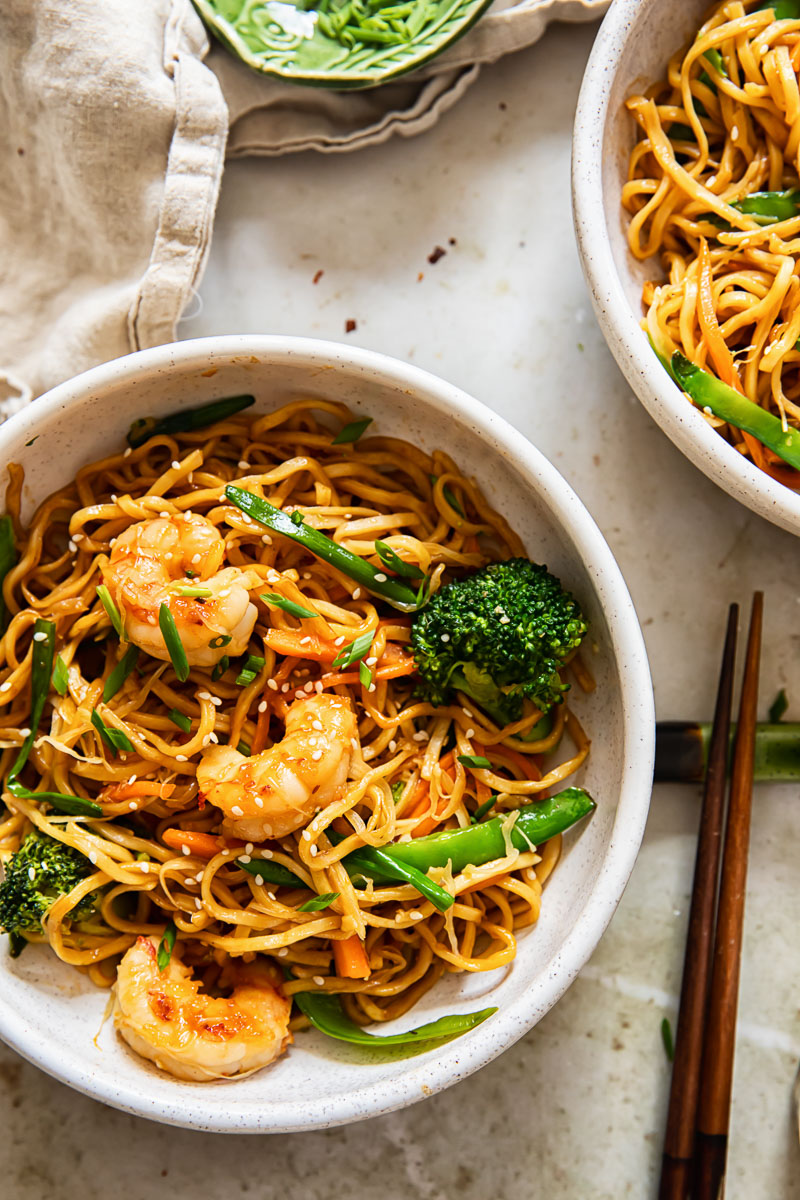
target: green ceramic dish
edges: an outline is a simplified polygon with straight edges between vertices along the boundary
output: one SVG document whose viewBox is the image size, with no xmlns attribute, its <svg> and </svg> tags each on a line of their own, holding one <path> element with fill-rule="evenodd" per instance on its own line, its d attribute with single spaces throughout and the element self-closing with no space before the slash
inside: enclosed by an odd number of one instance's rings
<svg viewBox="0 0 800 1200">
<path fill-rule="evenodd" d="M 376 86 L 412 70 L 433 58 L 469 29 L 493 0 L 299 0 L 298 4 L 276 0 L 192 0 L 196 8 L 212 33 L 246 64 L 259 71 L 301 84 L 345 90 Z"/>
</svg>

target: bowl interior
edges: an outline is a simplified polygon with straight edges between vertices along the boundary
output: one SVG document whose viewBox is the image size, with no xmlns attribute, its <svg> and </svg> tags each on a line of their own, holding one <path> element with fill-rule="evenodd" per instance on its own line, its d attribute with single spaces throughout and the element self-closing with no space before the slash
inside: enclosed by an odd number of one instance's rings
<svg viewBox="0 0 800 1200">
<path fill-rule="evenodd" d="M 498 1005 L 497 1016 L 452 1044 L 403 1061 L 387 1054 L 378 1060 L 315 1033 L 300 1035 L 288 1054 L 270 1068 L 236 1083 L 180 1084 L 132 1054 L 107 1022 L 100 1030 L 107 997 L 42 948 L 30 948 L 16 961 L 0 953 L 0 1035 L 43 1068 L 101 1100 L 161 1120 L 216 1130 L 293 1130 L 337 1123 L 388 1110 L 446 1086 L 492 1058 L 529 1028 L 564 990 L 595 945 L 617 904 L 638 848 L 649 800 L 652 759 L 652 693 L 638 624 L 618 570 L 598 530 L 557 472 L 511 428 L 459 391 L 417 370 L 370 353 L 290 339 L 224 338 L 160 348 L 111 363 L 55 390 L 0 428 L 0 454 L 25 468 L 24 506 L 26 514 L 48 493 L 68 482 L 79 466 L 119 447 L 131 420 L 242 392 L 254 392 L 261 412 L 300 395 L 345 400 L 355 411 L 375 417 L 378 430 L 406 438 L 427 449 L 444 446 L 521 535 L 532 558 L 546 563 L 578 596 L 590 620 L 591 644 L 587 657 L 598 686 L 593 695 L 573 695 L 573 706 L 594 741 L 590 760 L 578 778 L 599 800 L 596 815 L 565 839 L 565 854 L 546 889 L 539 923 L 521 936 L 517 959 L 508 969 L 485 974 L 445 977 L 402 1023 L 408 1028 L 446 1013 Z"/>
<path fill-rule="evenodd" d="M 641 328 L 643 283 L 648 279 L 664 279 L 664 270 L 656 256 L 642 263 L 631 254 L 627 240 L 628 215 L 621 206 L 622 187 L 627 178 L 629 154 L 637 138 L 637 127 L 625 107 L 625 99 L 664 77 L 668 59 L 699 27 L 708 8 L 707 0 L 614 0 L 601 28 L 586 70 L 577 110 L 573 146 L 573 203 L 578 246 L 596 314 L 610 348 L 637 397 L 682 452 L 716 483 L 748 507 L 783 527 L 800 534 L 800 497 L 756 468 L 712 429 L 665 372 L 654 355 Z"/>
</svg>

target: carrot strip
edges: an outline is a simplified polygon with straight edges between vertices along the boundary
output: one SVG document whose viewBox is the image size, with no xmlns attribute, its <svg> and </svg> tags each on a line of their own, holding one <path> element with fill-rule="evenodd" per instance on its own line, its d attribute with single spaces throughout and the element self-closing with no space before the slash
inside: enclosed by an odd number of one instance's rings
<svg viewBox="0 0 800 1200">
<path fill-rule="evenodd" d="M 508 877 L 508 872 L 503 872 L 471 885 L 461 890 L 459 896 L 499 884 Z"/>
<path fill-rule="evenodd" d="M 240 849 L 245 843 L 220 837 L 200 831 L 183 830 L 174 827 L 170 827 L 163 831 L 162 840 L 171 848 L 183 852 L 183 848 L 187 847 L 189 853 L 201 858 L 210 860 L 223 849 Z"/>
<path fill-rule="evenodd" d="M 334 959 L 337 975 L 342 978 L 365 979 L 369 977 L 371 970 L 368 958 L 363 943 L 357 935 L 353 934 L 347 938 L 339 940 L 333 940 L 333 949 Z"/>
<path fill-rule="evenodd" d="M 287 657 L 306 658 L 328 663 L 333 662 L 341 649 L 332 642 L 325 642 L 317 636 L 292 630 L 271 628 L 264 635 L 265 644 L 277 653 Z"/>
<path fill-rule="evenodd" d="M 441 818 L 438 813 L 428 813 L 430 798 L 430 791 L 428 781 L 420 780 L 415 791 L 415 801 L 418 793 L 420 797 L 409 815 L 413 818 L 420 817 L 418 823 L 410 832 L 413 838 L 425 836 L 434 830 L 439 823 Z M 440 769 L 452 779 L 453 777 L 454 751 L 449 751 L 439 762 Z"/>
<path fill-rule="evenodd" d="M 732 354 L 722 336 L 714 308 L 712 287 L 713 277 L 709 249 L 705 239 L 701 239 L 698 255 L 698 318 L 704 341 L 718 375 L 725 383 L 741 392 L 741 387 Z"/>
</svg>

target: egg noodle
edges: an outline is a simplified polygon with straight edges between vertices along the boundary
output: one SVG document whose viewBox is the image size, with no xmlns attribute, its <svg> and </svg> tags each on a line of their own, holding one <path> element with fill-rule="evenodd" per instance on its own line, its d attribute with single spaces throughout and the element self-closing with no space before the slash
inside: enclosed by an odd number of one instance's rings
<svg viewBox="0 0 800 1200">
<path fill-rule="evenodd" d="M 631 215 L 627 243 L 640 261 L 659 254 L 668 282 L 649 281 L 644 285 L 645 327 L 655 348 L 667 360 L 675 349 L 780 419 L 784 431 L 800 427 L 800 330 L 800 204 L 793 192 L 800 179 L 800 9 L 793 19 L 777 19 L 774 9 L 740 0 L 715 5 L 689 46 L 669 59 L 666 78 L 626 101 L 643 134 L 630 156 L 622 204 Z M 800 473 L 754 436 L 706 410 L 706 419 L 745 456 L 772 477 L 793 488 L 800 488 Z"/>
<path fill-rule="evenodd" d="M 74 481 L 44 500 L 27 526 L 21 521 L 22 470 L 12 465 L 6 503 L 14 528 L 19 559 L 5 579 L 4 596 L 11 620 L 0 643 L 0 733 L 4 779 L 29 731 L 34 622 L 42 617 L 56 624 L 56 649 L 67 669 L 64 695 L 52 690 L 25 772 L 28 795 L 4 794 L 7 810 L 0 822 L 0 853 L 15 851 L 32 826 L 87 856 L 93 871 L 49 910 L 40 936 L 61 960 L 85 971 L 100 987 L 113 984 L 120 957 L 142 936 L 158 939 L 174 921 L 178 954 L 207 989 L 223 989 L 229 964 L 264 955 L 287 997 L 306 990 L 341 993 L 346 1013 L 357 1024 L 391 1020 L 411 1008 L 444 972 L 489 971 L 514 958 L 517 931 L 538 920 L 543 884 L 558 860 L 560 837 L 521 852 L 506 838 L 507 856 L 455 875 L 446 866 L 429 872 L 457 901 L 443 914 L 408 884 L 355 886 L 341 859 L 359 846 L 379 847 L 445 828 L 468 827 L 473 813 L 497 792 L 497 811 L 508 814 L 572 774 L 588 754 L 588 740 L 566 704 L 557 706 L 552 731 L 535 742 L 523 738 L 542 715 L 528 702 L 524 719 L 500 729 L 461 695 L 445 708 L 416 699 L 409 619 L 288 538 L 267 531 L 224 497 L 231 481 L 288 513 L 300 509 L 306 522 L 358 556 L 374 560 L 376 538 L 425 572 L 433 593 L 454 573 L 524 553 L 520 540 L 446 454 L 385 436 L 364 436 L 356 443 L 332 444 L 332 428 L 353 421 L 344 404 L 302 398 L 266 415 L 237 415 L 203 430 L 156 437 L 80 469 Z M 193 666 L 181 683 L 172 664 L 140 651 L 137 664 L 107 703 L 102 700 L 105 683 L 126 652 L 97 593 L 131 526 L 150 521 L 157 540 L 186 517 L 210 523 L 225 545 L 214 566 L 249 572 L 249 599 L 258 612 L 245 648 L 259 657 L 254 674 L 238 677 L 239 665 Z M 254 844 L 227 836 L 219 808 L 198 792 L 197 767 L 208 748 L 237 747 L 252 760 L 281 741 L 291 705 L 329 694 L 347 699 L 357 722 L 346 782 L 301 829 Z M 39 803 L 30 788 L 95 800 L 103 816 L 70 816 Z M 337 943 L 361 944 L 369 965 L 367 978 L 350 977 L 335 954 Z M 297 876 L 297 886 L 275 886 L 251 870 L 255 859 L 285 866 Z M 373 636 L 364 662 L 336 667 L 334 657 L 365 632 Z M 99 912 L 89 921 L 70 923 L 70 912 L 80 899 L 102 888 Z M 123 734 L 133 749 L 114 752 L 96 726 L 98 712 L 106 729 Z M 259 598 L 265 591 L 313 613 L 303 620 Z M 543 774 L 542 757 L 560 744 L 567 757 Z M 491 765 L 483 770 L 461 764 L 462 755 L 484 756 Z M 314 896 L 336 895 L 316 912 L 301 909 Z M 191 580 L 203 592 L 204 565 Z M 295 1011 L 292 1029 L 308 1023 Z M 584 687 L 593 686 L 576 661 Z"/>
</svg>

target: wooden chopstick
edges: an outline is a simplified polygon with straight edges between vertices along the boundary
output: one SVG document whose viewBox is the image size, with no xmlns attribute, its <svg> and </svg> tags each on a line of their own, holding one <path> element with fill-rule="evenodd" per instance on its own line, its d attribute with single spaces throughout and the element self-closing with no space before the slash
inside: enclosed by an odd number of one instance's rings
<svg viewBox="0 0 800 1200">
<path fill-rule="evenodd" d="M 699 829 L 692 896 L 687 935 L 679 1012 L 675 1041 L 675 1052 L 663 1153 L 659 1200 L 685 1200 L 689 1193 L 694 1152 L 702 1050 L 714 942 L 713 931 L 723 823 L 739 605 L 731 604 L 729 613 L 716 702 Z"/>
<path fill-rule="evenodd" d="M 725 1173 L 736 1028 L 737 1008 L 751 814 L 758 680 L 763 614 L 763 593 L 757 592 L 753 599 L 731 779 L 730 796 L 721 872 L 712 974 L 701 1070 L 695 1180 L 692 1194 L 695 1200 L 721 1200 Z"/>
</svg>

